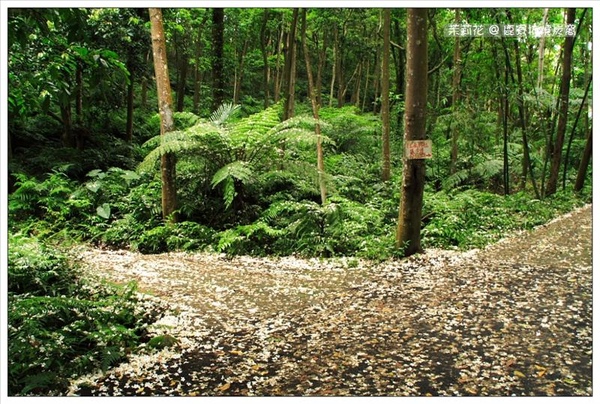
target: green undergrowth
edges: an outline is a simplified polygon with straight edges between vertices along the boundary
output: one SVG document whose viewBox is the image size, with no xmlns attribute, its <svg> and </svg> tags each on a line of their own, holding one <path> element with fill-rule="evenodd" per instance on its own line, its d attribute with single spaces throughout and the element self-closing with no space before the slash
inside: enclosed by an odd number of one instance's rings
<svg viewBox="0 0 600 404">
<path fill-rule="evenodd" d="M 147 329 L 166 309 L 155 301 L 136 293 L 136 284 L 132 283 L 122 286 L 111 285 L 82 276 L 81 270 L 62 253 L 55 248 L 44 245 L 35 238 L 9 234 L 8 273 L 8 395 L 52 395 L 63 394 L 71 379 L 98 369 L 105 370 L 125 360 L 129 354 L 139 349 L 141 344 L 148 341 Z"/>
<path fill-rule="evenodd" d="M 531 229 L 586 204 L 591 202 L 591 188 L 587 188 L 579 195 L 569 191 L 560 191 L 553 195 L 542 200 L 534 199 L 528 194 L 521 192 L 505 196 L 474 190 L 465 190 L 458 192 L 425 194 L 423 213 L 425 221 L 422 231 L 422 242 L 425 247 L 448 248 L 457 247 L 461 249 L 480 248 L 488 245 L 516 231 Z"/>
<path fill-rule="evenodd" d="M 399 195 L 392 187 L 372 185 L 367 180 L 348 176 L 337 176 L 332 181 L 333 194 L 323 206 L 303 190 L 303 183 L 292 175 L 283 173 L 270 176 L 261 190 L 263 198 L 247 208 L 252 215 L 235 217 L 235 212 L 209 200 L 197 208 L 212 212 L 212 220 L 221 219 L 221 224 L 202 223 L 202 219 L 184 220 L 177 223 L 165 223 L 160 216 L 160 184 L 156 179 L 124 169 L 112 168 L 106 171 L 94 170 L 87 174 L 88 181 L 79 185 L 57 170 L 42 180 L 20 175 L 17 190 L 9 196 L 10 232 L 19 232 L 62 244 L 86 242 L 109 248 L 126 248 L 146 253 L 159 253 L 171 251 L 205 251 L 223 253 L 230 255 L 328 257 L 351 256 L 379 261 L 400 256 L 402 252 L 395 247 L 395 233 L 398 213 Z M 474 189 L 462 188 L 449 191 L 425 190 L 422 217 L 422 247 L 427 248 L 453 248 L 466 249 L 483 247 L 515 231 L 530 229 L 591 201 L 591 185 L 578 194 L 564 190 L 542 200 L 534 199 L 530 193 L 518 192 L 506 196 Z M 353 160 L 344 164 L 356 164 Z"/>
</svg>

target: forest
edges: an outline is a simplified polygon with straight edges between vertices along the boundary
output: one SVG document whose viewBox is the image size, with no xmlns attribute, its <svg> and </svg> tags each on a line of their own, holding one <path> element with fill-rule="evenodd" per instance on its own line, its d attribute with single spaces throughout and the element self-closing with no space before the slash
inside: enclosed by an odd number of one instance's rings
<svg viewBox="0 0 600 404">
<path fill-rule="evenodd" d="M 68 377 L 119 363 L 151 337 L 147 327 L 165 308 L 159 303 L 147 303 L 133 284 L 92 283 L 80 273 L 68 251 L 82 245 L 147 254 L 201 252 L 228 257 L 282 257 L 362 260 L 379 263 L 399 260 L 432 249 L 463 251 L 486 247 L 517 231 L 530 230 L 592 201 L 592 8 L 434 8 L 428 9 L 330 8 L 8 8 L 7 13 L 7 163 L 9 374 L 9 395 L 63 394 Z M 424 142 L 426 156 L 411 157 L 408 153 L 414 142 Z M 47 351 L 40 361 L 39 344 Z"/>
</svg>

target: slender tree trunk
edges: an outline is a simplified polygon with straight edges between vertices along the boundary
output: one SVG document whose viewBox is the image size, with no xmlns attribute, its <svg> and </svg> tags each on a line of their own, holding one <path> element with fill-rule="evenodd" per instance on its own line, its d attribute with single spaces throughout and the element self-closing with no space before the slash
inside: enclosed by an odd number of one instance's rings
<svg viewBox="0 0 600 404">
<path fill-rule="evenodd" d="M 125 142 L 131 143 L 133 135 L 133 126 L 134 104 L 134 69 L 133 54 L 130 52 L 127 63 L 127 67 L 129 74 L 129 82 L 127 86 L 127 114 L 126 123 Z"/>
<path fill-rule="evenodd" d="M 237 105 L 239 102 L 240 97 L 243 78 L 244 68 L 245 55 L 246 55 L 249 42 L 248 40 L 245 40 L 242 50 L 239 56 L 237 70 L 236 78 L 234 86 L 234 98 L 233 102 Z"/>
<path fill-rule="evenodd" d="M 336 77 L 338 86 L 337 87 L 337 107 L 340 108 L 344 106 L 344 102 L 345 82 L 343 72 L 343 62 L 342 47 L 341 43 L 343 35 L 344 34 L 340 35 L 338 26 L 336 24 L 335 29 L 335 43 L 334 47 L 336 54 L 335 63 Z"/>
<path fill-rule="evenodd" d="M 573 142 L 577 126 L 579 120 L 582 112 L 586 103 L 587 96 L 592 82 L 592 75 L 590 75 L 585 91 L 572 127 L 569 139 L 565 156 L 565 163 L 563 166 L 563 174 L 562 181 L 563 191 L 566 187 L 566 180 L 568 165 L 567 163 L 569 160 L 572 143 Z"/>
<path fill-rule="evenodd" d="M 263 82 L 264 104 L 264 109 L 268 108 L 270 100 L 270 90 L 269 81 L 270 71 L 268 61 L 267 45 L 268 47 L 266 31 L 269 15 L 269 9 L 265 8 L 263 12 L 263 18 L 261 27 L 260 32 L 260 38 L 259 42 L 263 63 Z"/>
<path fill-rule="evenodd" d="M 285 77 L 284 84 L 285 99 L 284 112 L 284 120 L 288 119 L 294 116 L 295 98 L 296 66 L 296 30 L 298 18 L 298 9 L 294 7 L 292 20 L 287 38 L 287 50 L 285 64 L 285 69 L 284 73 Z"/>
<path fill-rule="evenodd" d="M 72 122 L 72 118 L 71 103 L 69 100 L 66 105 L 61 105 L 60 110 L 61 114 L 60 119 L 63 125 L 62 142 L 63 147 L 74 147 L 75 143 L 73 137 Z"/>
<path fill-rule="evenodd" d="M 560 166 L 568 116 L 568 107 L 571 73 L 571 67 L 574 37 L 566 37 L 564 45 L 561 84 L 559 97 L 560 101 L 559 114 L 556 138 L 552 152 L 551 161 L 550 174 L 546 189 L 546 195 L 553 195 L 556 191 Z M 575 9 L 570 7 L 567 11 L 567 24 L 573 24 L 575 17 Z"/>
<path fill-rule="evenodd" d="M 82 125 L 83 121 L 83 66 L 81 61 L 78 61 L 76 71 L 76 100 L 75 104 L 76 118 L 76 125 Z"/>
<path fill-rule="evenodd" d="M 151 27 L 151 34 L 155 72 L 157 85 L 158 105 L 161 123 L 161 137 L 167 133 L 174 130 L 173 111 L 173 103 L 168 70 L 166 46 L 166 42 L 164 33 L 162 11 L 158 8 L 149 8 Z M 176 174 L 176 159 L 174 154 L 170 153 L 166 153 L 161 156 L 162 203 L 163 220 L 167 220 L 173 222 L 177 221 L 176 211 L 177 207 Z"/>
<path fill-rule="evenodd" d="M 368 92 L 370 77 L 370 62 L 368 58 L 366 62 L 367 63 L 366 68 L 365 80 L 363 94 L 362 103 L 360 107 L 361 111 L 361 112 L 365 112 L 366 104 L 368 96 Z"/>
<path fill-rule="evenodd" d="M 407 14 L 407 70 L 405 122 L 405 144 L 412 140 L 420 140 L 425 139 L 428 77 L 427 32 L 427 8 L 408 9 Z M 404 249 L 404 255 L 408 256 L 421 251 L 420 235 L 425 172 L 425 160 L 409 160 L 405 155 L 402 188 L 396 237 L 396 247 Z"/>
<path fill-rule="evenodd" d="M 319 122 L 319 110 L 320 106 L 317 102 L 316 87 L 313 81 L 312 69 L 306 36 L 306 9 L 303 9 L 302 18 L 302 30 L 301 37 L 307 73 L 308 83 L 308 88 L 313 112 L 313 116 L 315 120 L 315 131 L 317 138 L 317 161 L 318 179 L 322 205 L 325 205 L 327 200 L 327 193 L 324 176 L 325 172 L 323 155 L 321 129 Z"/>
<path fill-rule="evenodd" d="M 334 92 L 336 79 L 336 75 L 337 69 L 336 70 L 337 63 L 336 61 L 337 55 L 335 51 L 335 37 L 334 40 L 334 48 L 333 57 L 332 72 L 332 76 L 330 84 L 329 101 L 329 105 L 330 109 L 333 105 Z"/>
<path fill-rule="evenodd" d="M 81 61 L 78 61 L 76 71 L 76 88 L 75 109 L 76 113 L 75 120 L 75 131 L 71 134 L 74 135 L 76 147 L 79 151 L 84 149 L 83 106 L 84 91 L 83 86 L 83 65 Z"/>
<path fill-rule="evenodd" d="M 181 112 L 184 110 L 185 93 L 187 78 L 188 66 L 189 68 L 188 58 L 185 49 L 181 51 L 179 63 L 179 79 L 177 83 L 177 96 L 176 111 Z"/>
<path fill-rule="evenodd" d="M 517 101 L 522 134 L 523 157 L 522 178 L 522 187 L 524 188 L 526 184 L 527 170 L 529 170 L 533 189 L 537 199 L 540 199 L 541 196 L 537 186 L 533 170 L 532 162 L 530 157 L 527 130 L 526 115 L 525 106 L 523 100 L 524 96 L 523 85 L 523 79 L 521 65 L 520 49 L 518 41 L 514 41 L 515 56 L 518 85 L 518 96 Z"/>
<path fill-rule="evenodd" d="M 592 154 L 592 140 L 593 134 L 592 127 L 590 127 L 587 136 L 585 148 L 582 157 L 579 167 L 574 187 L 574 192 L 579 192 L 583 187 L 586 175 L 587 168 Z"/>
<path fill-rule="evenodd" d="M 200 65 L 201 49 L 201 45 L 197 43 L 196 48 L 196 54 L 194 68 L 194 84 L 193 107 L 193 111 L 197 114 L 199 111 L 199 106 L 201 94 L 201 80 Z"/>
<path fill-rule="evenodd" d="M 509 65 L 507 64 L 504 69 L 504 81 L 503 104 L 503 181 L 504 195 L 510 195 L 510 171 L 508 153 L 508 132 L 509 110 L 509 99 L 508 95 L 509 79 Z M 507 61 L 508 64 L 508 58 Z"/>
<path fill-rule="evenodd" d="M 351 104 L 356 105 L 354 106 L 359 107 L 360 103 L 360 95 L 362 80 L 363 61 L 359 61 L 357 65 L 357 73 L 354 82 L 354 89 L 351 96 Z"/>
<path fill-rule="evenodd" d="M 317 102 L 320 107 L 322 104 L 322 77 L 323 71 L 325 67 L 325 63 L 327 58 L 327 30 L 323 30 L 323 39 L 322 46 L 319 52 L 317 73 L 316 82 L 316 90 Z"/>
<path fill-rule="evenodd" d="M 377 97 L 378 99 L 380 88 L 380 74 L 378 73 L 380 68 L 380 59 L 381 61 L 380 54 L 381 52 L 379 47 L 377 47 L 375 54 L 374 70 L 373 79 L 373 114 L 377 114 L 378 110 Z"/>
<path fill-rule="evenodd" d="M 282 51 L 284 46 L 285 22 L 283 18 L 282 19 L 281 28 L 276 46 L 277 50 L 276 65 L 276 69 L 274 83 L 274 101 L 276 104 L 279 100 L 281 93 L 281 89 L 282 85 L 283 77 L 281 66 Z"/>
<path fill-rule="evenodd" d="M 212 15 L 212 32 L 214 52 L 213 57 L 213 110 L 215 110 L 223 103 L 225 94 L 224 63 L 223 57 L 224 39 L 224 8 L 214 8 Z"/>
<path fill-rule="evenodd" d="M 539 44 L 538 57 L 538 73 L 537 88 L 541 88 L 543 84 L 544 72 L 544 68 L 543 70 L 544 65 L 545 43 L 545 35 L 541 35 Z M 545 26 L 547 22 L 548 15 L 549 9 L 545 7 L 543 18 L 542 25 Z"/>
<path fill-rule="evenodd" d="M 462 66 L 461 55 L 460 37 L 456 36 L 454 40 L 453 66 L 452 87 L 452 110 L 456 119 L 458 112 L 460 97 L 461 67 Z M 454 174 L 456 171 L 456 167 L 458 155 L 458 147 L 459 129 L 457 124 L 453 126 L 451 138 L 451 151 L 450 170 L 450 174 Z M 460 24 L 460 9 L 455 9 L 455 24 Z"/>
<path fill-rule="evenodd" d="M 381 78 L 382 98 L 381 116 L 382 122 L 382 158 L 383 162 L 382 179 L 385 183 L 391 178 L 390 133 L 390 102 L 389 97 L 390 85 L 390 32 L 391 10 L 387 8 L 383 10 L 383 41 Z"/>
</svg>

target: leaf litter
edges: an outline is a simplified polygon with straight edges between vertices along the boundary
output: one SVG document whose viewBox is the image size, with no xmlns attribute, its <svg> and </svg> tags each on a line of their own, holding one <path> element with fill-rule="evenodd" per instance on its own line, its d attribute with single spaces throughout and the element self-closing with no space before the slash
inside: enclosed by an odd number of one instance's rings
<svg viewBox="0 0 600 404">
<path fill-rule="evenodd" d="M 588 205 L 531 231 L 517 233 L 487 248 L 463 252 L 432 249 L 406 259 L 375 263 L 360 260 L 357 266 L 344 259 L 321 260 L 317 259 L 234 257 L 204 253 L 169 253 L 149 256 L 127 251 L 110 251 L 84 247 L 75 253 L 90 272 L 117 283 L 137 280 L 140 290 L 170 304 L 173 310 L 152 326 L 153 333 L 172 336 L 178 343 L 158 351 L 141 352 L 107 373 L 96 373 L 72 381 L 69 395 L 118 396 L 545 396 L 592 396 L 592 207 Z"/>
</svg>

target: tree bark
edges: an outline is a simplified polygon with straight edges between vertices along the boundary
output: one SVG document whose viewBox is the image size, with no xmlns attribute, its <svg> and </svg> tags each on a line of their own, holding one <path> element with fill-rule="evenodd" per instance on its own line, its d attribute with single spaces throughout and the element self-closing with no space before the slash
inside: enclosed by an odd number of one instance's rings
<svg viewBox="0 0 600 404">
<path fill-rule="evenodd" d="M 125 142 L 131 143 L 133 135 L 133 125 L 134 103 L 134 69 L 133 54 L 131 50 L 127 62 L 127 67 L 129 74 L 129 82 L 127 86 L 127 116 L 126 121 Z"/>
<path fill-rule="evenodd" d="M 585 147 L 579 167 L 574 187 L 574 191 L 579 192 L 583 187 L 585 179 L 587 169 L 592 153 L 592 133 L 593 135 L 592 127 L 590 127 L 587 137 Z"/>
<path fill-rule="evenodd" d="M 75 143 L 73 137 L 72 125 L 72 121 L 71 102 L 68 100 L 66 105 L 61 105 L 60 110 L 61 114 L 60 119 L 63 125 L 62 142 L 63 147 L 74 147 Z"/>
<path fill-rule="evenodd" d="M 556 191 L 560 166 L 568 116 L 568 108 L 571 73 L 571 67 L 574 37 L 567 37 L 565 39 L 563 55 L 561 83 L 559 97 L 560 103 L 557 132 L 551 156 L 551 161 L 550 174 L 546 189 L 546 195 L 553 195 Z M 567 11 L 567 15 L 566 24 L 573 24 L 575 17 L 575 9 L 570 7 Z"/>
<path fill-rule="evenodd" d="M 427 8 L 408 9 L 407 18 L 407 71 L 405 120 L 405 132 L 404 141 L 419 140 L 425 139 L 428 75 Z M 425 160 L 408 160 L 405 155 L 404 160 L 402 189 L 396 237 L 396 247 L 402 249 L 406 257 L 421 251 L 420 235 L 425 171 Z"/>
<path fill-rule="evenodd" d="M 286 120 L 294 116 L 295 94 L 296 70 L 296 30 L 298 18 L 298 9 L 294 7 L 292 19 L 287 37 L 287 41 L 286 45 L 287 51 L 285 55 L 284 80 L 284 93 L 285 97 L 284 102 L 284 114 L 283 119 Z"/>
<path fill-rule="evenodd" d="M 185 49 L 180 51 L 179 70 L 179 79 L 177 83 L 177 93 L 176 111 L 181 112 L 184 110 L 185 93 L 187 78 L 187 74 L 189 65 L 188 61 L 188 57 L 187 53 Z"/>
<path fill-rule="evenodd" d="M 173 103 L 168 70 L 166 46 L 166 42 L 164 33 L 162 11 L 158 8 L 150 8 L 149 10 L 151 25 L 151 37 L 152 41 L 154 65 L 157 85 L 158 103 L 161 125 L 161 137 L 167 133 L 174 130 L 173 109 Z M 176 163 L 175 154 L 167 153 L 161 156 L 162 203 L 162 208 L 163 220 L 167 220 L 173 223 L 177 221 L 176 211 L 177 207 L 176 188 Z"/>
<path fill-rule="evenodd" d="M 390 32 L 391 10 L 387 8 L 383 10 L 383 41 L 381 78 L 382 100 L 381 112 L 382 126 L 382 158 L 383 162 L 382 179 L 385 183 L 391 178 L 390 135 L 390 102 L 389 98 L 390 82 Z"/>
<path fill-rule="evenodd" d="M 456 36 L 454 40 L 453 66 L 452 87 L 452 109 L 456 120 L 456 115 L 458 112 L 458 106 L 460 98 L 461 67 L 462 65 L 461 56 L 460 37 Z M 459 129 L 457 124 L 453 126 L 451 138 L 451 151 L 450 170 L 450 174 L 456 173 L 456 167 L 458 155 L 458 147 Z M 455 9 L 455 24 L 460 24 L 460 9 Z"/>
<path fill-rule="evenodd" d="M 244 71 L 244 66 L 245 56 L 247 52 L 249 41 L 246 39 L 242 48 L 242 50 L 239 55 L 236 78 L 234 85 L 234 92 L 233 103 L 237 105 L 239 102 L 241 91 L 243 77 Z"/>
<path fill-rule="evenodd" d="M 336 55 L 334 67 L 336 72 L 335 74 L 338 86 L 337 87 L 337 107 L 340 108 L 344 106 L 344 102 L 345 82 L 343 72 L 342 47 L 341 43 L 343 35 L 343 32 L 340 36 L 339 28 L 336 23 L 334 34 L 335 32 L 334 39 L 335 40 L 334 47 L 335 53 Z"/>
<path fill-rule="evenodd" d="M 318 179 L 322 205 L 325 205 L 327 200 L 327 193 L 324 175 L 325 174 L 321 131 L 319 121 L 319 110 L 320 106 L 317 101 L 316 88 L 313 80 L 312 69 L 310 60 L 310 56 L 306 39 L 306 9 L 303 9 L 302 22 L 302 30 L 301 37 L 307 73 L 309 92 L 313 114 L 315 121 L 315 131 L 317 138 L 317 161 Z"/>
<path fill-rule="evenodd" d="M 282 85 L 283 77 L 281 66 L 281 58 L 283 50 L 284 44 L 284 37 L 285 27 L 284 29 L 285 22 L 282 17 L 281 27 L 276 47 L 277 51 L 276 62 L 276 68 L 274 82 L 274 101 L 276 104 L 279 100 L 281 95 L 281 89 Z"/>
<path fill-rule="evenodd" d="M 539 44 L 538 55 L 538 69 L 537 88 L 541 88 L 543 83 L 543 79 L 544 75 L 543 70 L 544 64 L 545 42 L 545 35 L 541 35 Z M 543 18 L 542 25 L 545 26 L 547 22 L 549 9 L 545 7 Z"/>
<path fill-rule="evenodd" d="M 260 32 L 260 38 L 259 43 L 261 51 L 263 62 L 263 82 L 264 104 L 264 109 L 268 108 L 270 100 L 270 88 L 269 84 L 270 74 L 270 70 L 268 62 L 267 41 L 267 37 L 266 32 L 269 15 L 269 9 L 265 7 L 263 14 L 263 18 L 261 27 Z"/>
<path fill-rule="evenodd" d="M 224 8 L 214 8 L 212 15 L 212 33 L 214 50 L 212 68 L 213 66 L 213 110 L 216 110 L 223 103 L 225 91 L 223 50 L 224 46 Z"/>
</svg>

